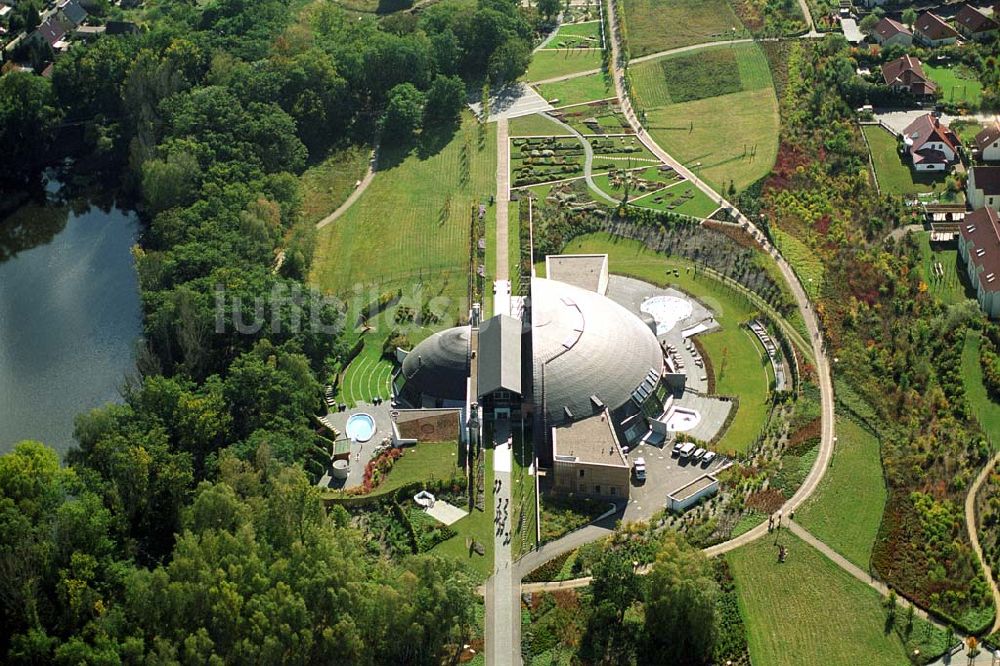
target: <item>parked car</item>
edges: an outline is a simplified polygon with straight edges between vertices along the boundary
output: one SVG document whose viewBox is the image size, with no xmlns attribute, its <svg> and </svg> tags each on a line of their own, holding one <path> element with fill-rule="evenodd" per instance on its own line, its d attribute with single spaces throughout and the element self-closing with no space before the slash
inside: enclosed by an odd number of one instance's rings
<svg viewBox="0 0 1000 666">
<path fill-rule="evenodd" d="M 679 441 L 674 444 L 672 453 L 675 455 L 679 455 L 681 451 L 685 444 L 683 441 Z"/>
<path fill-rule="evenodd" d="M 679 455 L 681 459 L 688 458 L 694 452 L 696 448 L 694 444 L 689 442 L 682 445 L 681 449 L 679 451 Z"/>
<path fill-rule="evenodd" d="M 694 452 L 692 458 L 697 461 L 701 459 L 706 453 L 706 449 L 699 447 Z"/>
<path fill-rule="evenodd" d="M 702 460 L 703 464 L 707 465 L 711 463 L 717 456 L 716 452 L 712 451 L 707 451 Z"/>
<path fill-rule="evenodd" d="M 635 460 L 633 468 L 635 476 L 638 481 L 645 481 L 646 477 L 646 465 L 645 461 L 643 457 L 640 457 Z"/>
</svg>

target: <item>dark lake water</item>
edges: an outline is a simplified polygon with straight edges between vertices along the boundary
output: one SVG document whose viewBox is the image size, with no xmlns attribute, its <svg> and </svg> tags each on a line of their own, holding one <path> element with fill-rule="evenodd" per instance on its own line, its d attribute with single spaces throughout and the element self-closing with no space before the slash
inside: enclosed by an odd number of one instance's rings
<svg viewBox="0 0 1000 666">
<path fill-rule="evenodd" d="M 40 200 L 20 206 L 13 214 L 0 218 L 0 453 L 7 452 L 21 439 L 38 439 L 63 453 L 73 445 L 73 420 L 77 413 L 120 399 L 119 390 L 127 374 L 133 373 L 135 345 L 142 328 L 137 276 L 130 248 L 137 239 L 138 223 L 135 214 L 107 203 L 97 207 L 86 201 L 60 202 L 60 184 L 51 180 Z"/>
</svg>

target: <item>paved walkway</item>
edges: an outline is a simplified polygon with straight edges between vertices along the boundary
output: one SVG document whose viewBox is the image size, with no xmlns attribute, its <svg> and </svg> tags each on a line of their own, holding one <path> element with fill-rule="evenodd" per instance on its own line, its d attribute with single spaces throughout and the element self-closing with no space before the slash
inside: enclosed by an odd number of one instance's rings
<svg viewBox="0 0 1000 666">
<path fill-rule="evenodd" d="M 978 537 L 975 504 L 976 497 L 982 484 L 990 475 L 1000 457 L 1000 452 L 991 458 L 976 477 L 967 494 L 964 507 L 966 524 L 971 544 L 982 567 L 984 575 L 991 589 L 995 608 L 997 610 L 994 623 L 988 633 L 993 633 L 1000 630 L 1000 593 L 990 567 L 984 558 Z"/>
<path fill-rule="evenodd" d="M 494 546 L 494 572 L 487 584 L 486 625 L 486 666 L 509 666 L 520 663 L 520 609 L 518 588 L 515 586 L 511 547 L 511 521 L 510 517 L 511 479 L 511 439 L 509 428 L 504 429 L 500 421 L 496 423 L 493 464 L 495 482 L 499 482 L 499 488 L 494 494 L 495 535 Z"/>
<path fill-rule="evenodd" d="M 583 146 L 585 159 L 584 166 L 584 178 L 592 191 L 614 206 L 620 202 L 599 188 L 593 179 L 592 174 L 592 170 L 594 155 L 592 147 L 588 140 L 579 132 L 573 127 L 550 115 L 546 114 L 552 121 L 560 125 L 581 142 Z"/>
<path fill-rule="evenodd" d="M 321 229 L 334 221 L 344 214 L 357 200 L 361 196 L 371 183 L 374 177 L 377 167 L 378 146 L 377 143 L 371 154 L 368 169 L 364 177 L 344 202 L 334 211 L 316 224 L 316 229 Z"/>
<path fill-rule="evenodd" d="M 506 117 L 502 117 L 497 120 L 497 170 L 496 174 L 497 186 L 495 211 L 496 215 L 496 275 L 493 277 L 497 280 L 509 280 L 509 243 L 508 220 L 510 159 L 509 125 Z"/>
</svg>

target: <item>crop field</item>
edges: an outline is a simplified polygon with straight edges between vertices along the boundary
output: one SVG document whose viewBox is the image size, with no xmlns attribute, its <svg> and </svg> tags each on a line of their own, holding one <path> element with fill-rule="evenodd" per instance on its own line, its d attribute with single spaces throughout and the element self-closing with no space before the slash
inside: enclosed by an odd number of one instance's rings
<svg viewBox="0 0 1000 666">
<path fill-rule="evenodd" d="M 717 374 L 717 393 L 740 396 L 740 405 L 732 423 L 714 448 L 723 452 L 740 453 L 746 451 L 763 429 L 768 415 L 769 382 L 763 362 L 762 350 L 740 325 L 751 317 L 753 309 L 743 296 L 709 277 L 688 272 L 692 264 L 685 260 L 653 252 L 637 241 L 615 237 L 605 233 L 582 235 L 569 243 L 563 252 L 570 253 L 608 253 L 611 273 L 632 277 L 662 286 L 673 286 L 697 297 L 712 310 L 723 329 L 699 338 L 705 345 Z M 677 268 L 679 274 L 667 276 L 667 271 Z"/>
<path fill-rule="evenodd" d="M 367 146 L 353 146 L 334 152 L 321 162 L 310 167 L 299 177 L 303 198 L 302 209 L 303 219 L 309 222 L 317 222 L 332 212 L 344 202 L 353 190 L 356 182 L 363 177 L 367 169 L 371 149 Z"/>
<path fill-rule="evenodd" d="M 680 47 L 712 41 L 722 41 L 742 36 L 745 30 L 727 0 L 624 0 L 624 10 L 628 42 L 632 58 Z"/>
<path fill-rule="evenodd" d="M 555 106 L 562 107 L 615 97 L 614 86 L 610 76 L 602 72 L 576 77 L 553 83 L 543 84 L 537 86 L 539 94 Z"/>
<path fill-rule="evenodd" d="M 938 87 L 944 101 L 956 103 L 968 103 L 978 105 L 982 99 L 982 85 L 973 72 L 963 65 L 958 65 L 950 67 L 939 67 L 925 64 L 924 68 L 927 75 Z"/>
<path fill-rule="evenodd" d="M 603 48 L 601 25 L 600 21 L 563 24 L 559 27 L 555 36 L 551 39 L 543 50 L 583 48 Z"/>
<path fill-rule="evenodd" d="M 731 181 L 738 192 L 769 173 L 777 156 L 779 129 L 778 103 L 772 88 L 743 92 L 647 110 L 647 129 L 657 143 L 717 190 L 727 189 Z"/>
<path fill-rule="evenodd" d="M 544 50 L 534 53 L 525 77 L 528 82 L 540 81 L 585 71 L 600 69 L 602 62 L 601 49 L 565 49 L 563 50 Z"/>
<path fill-rule="evenodd" d="M 514 118 L 509 121 L 509 134 L 512 137 L 525 136 L 572 136 L 567 130 L 556 123 L 551 119 L 541 114 L 533 114 Z"/>
<path fill-rule="evenodd" d="M 914 195 L 926 193 L 942 193 L 945 189 L 946 173 L 918 174 L 904 161 L 898 151 L 896 138 L 881 126 L 873 125 L 865 125 L 862 129 L 868 141 L 879 186 L 883 192 L 900 195 Z"/>
<path fill-rule="evenodd" d="M 470 114 L 466 114 L 462 126 L 450 136 L 424 136 L 418 145 L 401 148 L 386 146 L 380 158 L 380 168 L 368 189 L 343 216 L 320 231 L 310 281 L 325 292 L 367 303 L 388 289 L 403 289 L 403 297 L 422 305 L 431 301 L 440 318 L 437 328 L 450 323 L 465 312 L 469 269 L 469 238 L 472 209 L 495 191 L 496 145 L 494 124 L 480 129 Z M 487 226 L 492 224 L 493 207 L 487 208 Z"/>
<path fill-rule="evenodd" d="M 882 472 L 879 443 L 876 437 L 851 419 L 840 417 L 836 423 L 837 441 L 832 462 L 817 490 L 796 512 L 796 520 L 832 548 L 863 570 L 868 570 L 873 546 L 880 525 L 887 494 Z"/>
<path fill-rule="evenodd" d="M 391 379 L 393 364 L 382 356 L 382 347 L 386 336 L 368 335 L 362 352 L 351 363 L 344 374 L 343 380 L 338 388 L 337 401 L 353 407 L 362 402 L 371 403 L 377 396 L 388 400 L 391 396 Z"/>
<path fill-rule="evenodd" d="M 944 652 L 945 636 L 917 617 L 907 643 L 900 636 L 900 631 L 886 625 L 886 612 L 879 594 L 838 567 L 813 548 L 783 529 L 776 536 L 757 540 L 726 555 L 735 578 L 741 613 L 746 626 L 752 662 L 772 666 L 798 666 L 802 664 L 824 664 L 880 666 L 900 666 L 910 663 L 907 656 L 916 647 L 926 656 Z M 778 563 L 775 539 L 789 549 L 785 563 Z M 897 625 L 905 622 L 901 610 L 897 615 Z"/>
</svg>

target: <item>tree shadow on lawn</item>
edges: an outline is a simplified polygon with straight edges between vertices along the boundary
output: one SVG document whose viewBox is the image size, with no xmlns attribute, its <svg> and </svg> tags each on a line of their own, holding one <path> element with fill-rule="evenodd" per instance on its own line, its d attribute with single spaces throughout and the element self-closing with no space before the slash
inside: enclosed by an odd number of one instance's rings
<svg viewBox="0 0 1000 666">
<path fill-rule="evenodd" d="M 418 159 L 427 160 L 440 152 L 450 143 L 460 126 L 458 121 L 447 123 L 428 125 L 420 133 L 406 139 L 386 139 L 381 146 L 378 166 L 380 171 L 399 166 L 415 149 Z"/>
</svg>

